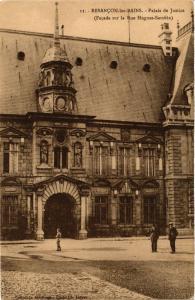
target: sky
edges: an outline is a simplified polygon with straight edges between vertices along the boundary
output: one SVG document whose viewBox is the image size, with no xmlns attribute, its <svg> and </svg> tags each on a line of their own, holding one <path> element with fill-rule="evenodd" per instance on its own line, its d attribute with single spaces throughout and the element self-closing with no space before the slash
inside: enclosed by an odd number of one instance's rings
<svg viewBox="0 0 195 300">
<path fill-rule="evenodd" d="M 59 2 L 59 24 L 64 26 L 64 35 L 91 38 L 137 43 L 150 44 L 154 44 L 158 45 L 159 41 L 158 35 L 161 33 L 161 23 L 168 22 L 173 33 L 173 42 L 177 34 L 177 21 L 179 21 L 181 27 L 191 21 L 191 11 L 193 6 L 193 2 L 189 0 L 126 0 L 121 1 L 101 0 L 64 0 Z M 51 0 L 28 0 L 22 1 L 0 0 L 0 28 L 2 28 L 47 33 L 53 33 L 54 29 L 54 23 L 55 1 Z M 92 12 L 92 9 L 111 9 L 105 12 Z M 112 9 L 119 9 L 124 10 L 121 12 L 113 12 Z M 154 18 L 153 20 L 143 20 L 147 17 Z M 127 19 L 128 14 L 131 19 L 129 22 Z M 131 9 L 131 12 L 127 13 L 127 9 Z M 158 20 L 159 17 L 166 19 Z"/>
</svg>

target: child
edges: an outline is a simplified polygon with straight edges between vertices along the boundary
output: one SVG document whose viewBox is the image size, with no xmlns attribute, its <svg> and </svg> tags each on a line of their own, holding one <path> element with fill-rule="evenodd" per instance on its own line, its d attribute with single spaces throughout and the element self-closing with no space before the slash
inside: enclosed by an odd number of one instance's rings
<svg viewBox="0 0 195 300">
<path fill-rule="evenodd" d="M 61 237 L 61 235 L 60 228 L 57 228 L 57 232 L 56 236 L 57 242 L 57 251 L 61 251 L 60 241 Z"/>
</svg>

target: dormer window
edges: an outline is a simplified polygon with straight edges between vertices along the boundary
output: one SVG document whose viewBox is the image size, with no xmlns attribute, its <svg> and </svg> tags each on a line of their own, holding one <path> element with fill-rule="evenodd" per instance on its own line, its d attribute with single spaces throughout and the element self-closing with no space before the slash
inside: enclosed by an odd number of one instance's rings
<svg viewBox="0 0 195 300">
<path fill-rule="evenodd" d="M 150 72 L 150 65 L 149 64 L 145 64 L 143 67 L 143 71 L 148 72 Z"/>
<path fill-rule="evenodd" d="M 111 61 L 110 66 L 111 69 L 116 69 L 118 65 L 117 61 Z"/>
<path fill-rule="evenodd" d="M 82 58 L 78 57 L 77 56 L 75 63 L 77 66 L 82 66 L 83 62 Z"/>
<path fill-rule="evenodd" d="M 46 76 L 46 84 L 48 87 L 51 83 L 51 75 L 50 71 L 47 71 Z"/>
<path fill-rule="evenodd" d="M 25 57 L 25 53 L 21 51 L 17 53 L 17 56 L 18 60 L 24 61 Z"/>
</svg>

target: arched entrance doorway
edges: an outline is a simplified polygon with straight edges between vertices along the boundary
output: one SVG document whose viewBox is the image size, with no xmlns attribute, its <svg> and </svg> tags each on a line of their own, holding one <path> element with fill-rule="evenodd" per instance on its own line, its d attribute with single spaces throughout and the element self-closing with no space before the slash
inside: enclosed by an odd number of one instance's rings
<svg viewBox="0 0 195 300">
<path fill-rule="evenodd" d="M 45 204 L 44 221 L 44 230 L 45 238 L 53 238 L 56 236 L 56 232 L 57 228 L 60 228 L 63 237 L 75 238 L 77 230 L 77 225 L 75 216 L 75 212 L 76 204 L 74 198 L 67 194 L 63 193 L 59 193 L 53 195 L 49 197 Z"/>
</svg>

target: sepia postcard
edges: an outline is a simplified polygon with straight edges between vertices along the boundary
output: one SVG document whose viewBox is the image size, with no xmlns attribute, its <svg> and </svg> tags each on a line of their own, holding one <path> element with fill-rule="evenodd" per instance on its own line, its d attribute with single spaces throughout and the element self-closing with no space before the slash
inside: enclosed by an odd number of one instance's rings
<svg viewBox="0 0 195 300">
<path fill-rule="evenodd" d="M 0 2 L 0 190 L 1 216 L 1 296 L 3 300 L 30 299 L 116 300 L 135 299 L 194 299 L 194 285 L 194 169 L 193 165 L 194 153 L 194 13 L 193 2 L 188 0 L 166 0 L 162 1 L 148 0 L 65 0 L 61 1 L 41 0 L 9 0 Z"/>
</svg>

